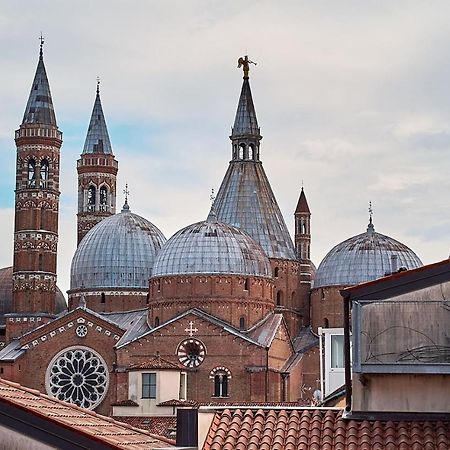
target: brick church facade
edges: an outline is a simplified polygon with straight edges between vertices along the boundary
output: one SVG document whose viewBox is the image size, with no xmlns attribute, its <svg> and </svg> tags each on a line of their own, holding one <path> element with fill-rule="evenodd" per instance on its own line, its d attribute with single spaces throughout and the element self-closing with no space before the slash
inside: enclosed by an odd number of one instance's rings
<svg viewBox="0 0 450 450">
<path fill-rule="evenodd" d="M 310 306 L 311 286 L 315 270 L 310 258 L 311 214 L 303 187 L 295 211 L 295 240 L 291 238 L 261 162 L 261 137 L 249 82 L 247 57 L 239 61 L 244 69 L 244 77 L 231 137 L 231 161 L 206 220 L 184 227 L 168 240 L 154 224 L 132 212 L 127 197 L 121 212 L 116 214 L 116 180 L 118 168 L 106 126 L 98 86 L 84 149 L 77 163 L 78 179 L 77 249 L 72 262 L 68 309 L 64 309 L 56 283 L 59 195 L 59 154 L 63 136 L 57 126 L 41 47 L 38 66 L 23 120 L 16 134 L 17 157 L 14 259 L 11 276 L 8 268 L 0 270 L 0 290 L 3 312 L 1 327 L 4 345 L 0 352 L 0 376 L 84 407 L 115 416 L 170 415 L 170 405 L 177 401 L 286 402 L 310 401 L 318 387 L 319 367 L 318 337 L 310 330 L 310 323 L 320 324 L 324 301 L 320 299 Z"/>
</svg>

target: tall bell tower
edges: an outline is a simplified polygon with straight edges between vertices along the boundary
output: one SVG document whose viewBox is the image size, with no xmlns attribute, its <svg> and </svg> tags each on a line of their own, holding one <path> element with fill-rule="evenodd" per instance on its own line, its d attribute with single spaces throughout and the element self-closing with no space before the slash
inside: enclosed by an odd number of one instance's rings
<svg viewBox="0 0 450 450">
<path fill-rule="evenodd" d="M 48 81 L 43 58 L 43 38 L 41 37 L 39 59 L 36 72 L 22 122 L 15 134 L 15 141 L 17 150 L 15 203 L 14 257 L 13 266 L 13 305 L 15 313 L 55 313 L 56 276 L 58 231 L 60 148 L 62 144 L 62 134 L 57 125 Z"/>
<path fill-rule="evenodd" d="M 80 158 L 77 162 L 78 184 L 77 243 L 78 245 L 86 233 L 94 226 L 106 217 L 115 214 L 116 204 L 116 178 L 118 170 L 118 163 L 114 157 L 100 98 L 99 80 L 97 80 L 96 96 L 89 126 L 83 151 Z"/>
</svg>

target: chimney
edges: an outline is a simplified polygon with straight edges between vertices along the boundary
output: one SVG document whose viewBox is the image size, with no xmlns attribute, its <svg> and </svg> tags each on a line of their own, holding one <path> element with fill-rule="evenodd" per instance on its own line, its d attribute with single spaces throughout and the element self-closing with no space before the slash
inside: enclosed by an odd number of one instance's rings
<svg viewBox="0 0 450 450">
<path fill-rule="evenodd" d="M 178 408 L 177 411 L 176 439 L 176 447 L 192 447 L 197 448 L 198 444 L 198 410 L 191 408 Z"/>
</svg>

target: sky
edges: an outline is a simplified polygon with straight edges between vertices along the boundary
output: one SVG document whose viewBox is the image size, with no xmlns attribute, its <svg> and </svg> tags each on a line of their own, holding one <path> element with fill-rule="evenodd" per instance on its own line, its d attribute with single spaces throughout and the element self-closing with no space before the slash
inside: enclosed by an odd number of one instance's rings
<svg viewBox="0 0 450 450">
<path fill-rule="evenodd" d="M 37 64 L 41 31 L 45 39 L 44 57 L 58 123 L 64 142 L 61 150 L 58 285 L 64 291 L 69 290 L 70 266 L 76 247 L 77 180 L 76 163 L 83 146 L 94 101 L 97 75 L 101 80 L 101 99 L 114 152 L 119 164 L 117 205 L 123 204 L 122 189 L 129 183 L 131 210 L 153 222 L 168 237 L 184 226 L 205 219 L 209 210 L 211 188 L 218 190 L 231 156 L 230 135 L 242 82 L 242 71 L 237 69 L 237 58 L 246 54 L 258 64 L 251 67 L 250 81 L 261 132 L 261 159 L 291 234 L 293 230 L 293 213 L 303 184 L 312 214 L 312 259 L 317 266 L 330 249 L 343 240 L 367 230 L 369 201 L 373 203 L 375 231 L 391 236 L 412 248 L 426 264 L 450 257 L 450 1 L 381 0 L 377 1 L 197 1 L 42 0 L 22 2 L 3 0 L 0 5 L 0 161 L 0 268 L 12 264 L 15 157 L 14 132 L 20 125 Z"/>
</svg>

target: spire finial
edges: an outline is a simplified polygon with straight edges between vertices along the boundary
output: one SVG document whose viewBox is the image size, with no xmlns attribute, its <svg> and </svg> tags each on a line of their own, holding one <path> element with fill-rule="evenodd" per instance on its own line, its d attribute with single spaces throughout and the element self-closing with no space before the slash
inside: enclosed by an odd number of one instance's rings
<svg viewBox="0 0 450 450">
<path fill-rule="evenodd" d="M 374 226 L 372 220 L 373 216 L 373 212 L 372 203 L 373 202 L 369 201 L 369 205 L 368 209 L 369 215 L 369 222 L 368 226 L 367 231 L 371 233 L 374 232 Z"/>
<path fill-rule="evenodd" d="M 44 42 L 44 38 L 42 32 L 41 33 L 39 38 L 40 44 L 40 59 L 44 58 L 43 57 L 43 47 L 45 40 Z"/>
<path fill-rule="evenodd" d="M 245 57 L 240 57 L 238 60 L 238 66 L 236 67 L 240 68 L 243 67 L 244 75 L 244 79 L 248 79 L 249 77 L 248 72 L 249 74 L 249 64 L 253 64 L 256 65 L 257 63 L 250 60 L 249 61 L 248 55 L 243 56 Z"/>
<path fill-rule="evenodd" d="M 100 78 L 98 75 L 96 79 L 97 82 L 96 93 L 99 94 Z"/>
<path fill-rule="evenodd" d="M 122 210 L 122 212 L 127 212 L 131 209 L 130 208 L 128 204 L 128 197 L 130 193 L 129 188 L 128 190 L 128 185 L 126 182 L 125 188 L 123 191 L 123 192 L 125 195 L 125 201 Z"/>
<path fill-rule="evenodd" d="M 210 197 L 211 205 L 210 211 L 208 215 L 207 220 L 209 222 L 217 222 L 217 216 L 215 210 L 215 205 L 214 207 L 216 197 L 215 194 L 214 188 L 212 188 Z"/>
</svg>

